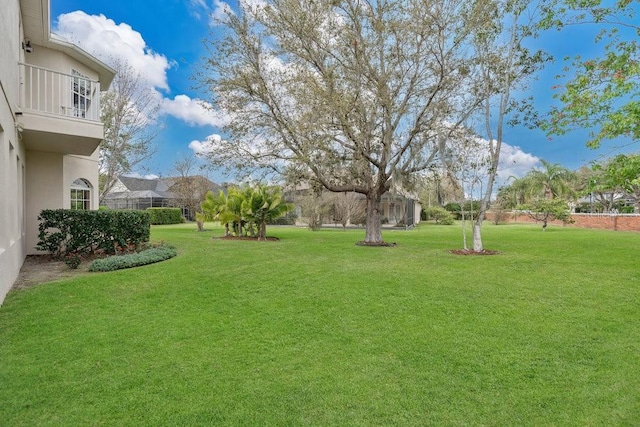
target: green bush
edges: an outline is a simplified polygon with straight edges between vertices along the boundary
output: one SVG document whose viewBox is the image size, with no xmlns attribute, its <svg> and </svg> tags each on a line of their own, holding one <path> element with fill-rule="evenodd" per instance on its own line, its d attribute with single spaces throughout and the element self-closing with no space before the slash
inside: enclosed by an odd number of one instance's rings
<svg viewBox="0 0 640 427">
<path fill-rule="evenodd" d="M 160 247 L 148 249 L 140 252 L 130 254 L 111 256 L 107 258 L 94 260 L 90 266 L 88 271 L 97 272 L 104 272 L 141 266 L 169 259 L 177 255 L 175 248 L 168 246 L 160 246 Z"/>
<path fill-rule="evenodd" d="M 136 247 L 149 240 L 150 230 L 149 216 L 146 212 L 140 211 L 107 210 L 93 211 L 62 209 L 44 210 L 39 214 L 39 240 L 35 249 L 49 252 L 55 257 L 60 257 L 71 253 L 82 254 L 92 253 L 98 249 L 110 254 L 115 253 L 118 248 L 127 248 Z"/>
<path fill-rule="evenodd" d="M 179 224 L 183 222 L 182 212 L 180 208 L 147 208 L 146 210 L 150 215 L 151 225 L 158 225 Z"/>
<path fill-rule="evenodd" d="M 454 223 L 454 219 L 451 213 L 444 208 L 440 207 L 432 207 L 425 209 L 426 219 L 433 220 L 437 223 L 444 225 L 450 225 Z"/>
<path fill-rule="evenodd" d="M 73 253 L 71 253 L 65 256 L 64 260 L 65 264 L 71 269 L 77 269 L 81 263 L 82 259 L 80 255 Z"/>
<path fill-rule="evenodd" d="M 461 211 L 461 206 L 459 203 L 453 202 L 451 202 L 444 205 L 444 209 L 450 212 L 455 213 L 460 213 Z"/>
<path fill-rule="evenodd" d="M 453 218 L 458 220 L 462 219 L 462 209 L 464 206 L 464 213 L 465 219 L 476 219 L 479 208 L 479 201 L 467 201 L 462 205 L 456 202 L 447 203 L 444 207 L 444 209 L 451 213 Z M 472 209 L 473 211 L 473 216 L 472 213 Z"/>
</svg>

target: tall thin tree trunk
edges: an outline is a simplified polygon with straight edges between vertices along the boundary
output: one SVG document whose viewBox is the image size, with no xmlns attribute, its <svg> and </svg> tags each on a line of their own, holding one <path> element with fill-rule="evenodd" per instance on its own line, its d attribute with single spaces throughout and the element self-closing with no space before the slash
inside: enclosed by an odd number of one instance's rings
<svg viewBox="0 0 640 427">
<path fill-rule="evenodd" d="M 468 249 L 467 245 L 466 226 L 466 219 L 465 215 L 464 206 L 462 206 L 461 211 L 461 221 L 462 229 L 463 245 L 463 249 L 466 250 Z"/>
</svg>

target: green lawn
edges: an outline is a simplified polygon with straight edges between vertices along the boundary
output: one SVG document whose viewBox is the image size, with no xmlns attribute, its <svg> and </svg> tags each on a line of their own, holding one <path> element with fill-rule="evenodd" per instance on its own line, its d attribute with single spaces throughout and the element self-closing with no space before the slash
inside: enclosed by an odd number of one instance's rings
<svg viewBox="0 0 640 427">
<path fill-rule="evenodd" d="M 384 231 L 385 240 L 398 243 L 398 247 L 361 247 L 353 244 L 364 236 L 363 231 L 268 228 L 268 234 L 282 239 L 277 242 L 224 241 L 211 239 L 222 230 L 197 233 L 195 225 L 152 228 L 152 240 L 176 245 L 180 254 L 171 260 L 134 269 L 92 274 L 9 293 L 0 312 L 0 424 L 8 426 L 61 425 L 346 425 L 637 425 L 640 420 L 640 234 L 554 227 L 543 233 L 536 225 L 485 226 L 485 247 L 502 251 L 499 256 L 454 256 L 446 250 L 461 247 L 460 227 L 424 225 L 413 231 Z"/>
</svg>

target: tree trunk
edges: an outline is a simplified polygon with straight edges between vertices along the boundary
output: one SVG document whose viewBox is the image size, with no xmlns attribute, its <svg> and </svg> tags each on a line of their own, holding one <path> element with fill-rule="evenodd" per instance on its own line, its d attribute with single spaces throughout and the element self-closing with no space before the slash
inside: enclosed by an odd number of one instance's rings
<svg viewBox="0 0 640 427">
<path fill-rule="evenodd" d="M 467 244 L 466 225 L 466 221 L 464 209 L 464 207 L 462 204 L 461 213 L 461 223 L 462 229 L 463 245 L 463 249 L 466 251 L 468 249 Z"/>
<path fill-rule="evenodd" d="M 381 221 L 381 196 L 374 191 L 373 194 L 367 194 L 366 200 L 367 204 L 366 209 L 366 227 L 364 244 L 383 244 Z"/>
<path fill-rule="evenodd" d="M 473 241 L 473 252 L 482 252 L 484 249 L 482 239 L 482 228 L 483 222 L 485 218 L 493 185 L 495 178 L 495 173 L 489 177 L 489 181 L 487 187 L 487 191 L 481 201 L 479 207 L 476 219 L 473 223 L 472 229 Z M 470 217 L 473 218 L 473 215 Z"/>
<path fill-rule="evenodd" d="M 481 236 L 482 220 L 478 220 L 473 223 L 473 248 L 474 252 L 482 252 L 484 248 L 483 249 L 482 234 Z"/>
</svg>

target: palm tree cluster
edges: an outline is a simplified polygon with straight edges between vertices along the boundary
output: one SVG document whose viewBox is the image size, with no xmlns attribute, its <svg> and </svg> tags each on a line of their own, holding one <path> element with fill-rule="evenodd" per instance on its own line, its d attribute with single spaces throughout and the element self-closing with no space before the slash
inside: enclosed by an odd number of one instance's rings
<svg viewBox="0 0 640 427">
<path fill-rule="evenodd" d="M 266 240 L 266 227 L 268 223 L 282 216 L 294 207 L 290 204 L 285 202 L 281 189 L 274 186 L 268 186 L 260 184 L 256 186 L 236 187 L 229 188 L 226 194 L 221 190 L 217 196 L 211 192 L 207 193 L 206 198 L 201 205 L 202 211 L 199 216 L 199 220 L 219 221 L 225 228 L 225 236 L 249 236 L 256 237 L 260 240 Z"/>
<path fill-rule="evenodd" d="M 557 163 L 553 164 L 541 159 L 542 168 L 529 171 L 524 177 L 514 180 L 511 185 L 503 187 L 498 191 L 498 198 L 500 205 L 504 208 L 516 208 L 517 206 L 526 205 L 539 200 L 568 199 L 574 198 L 577 194 L 576 187 L 578 180 L 577 174 Z"/>
</svg>

